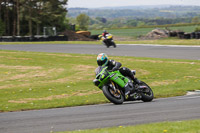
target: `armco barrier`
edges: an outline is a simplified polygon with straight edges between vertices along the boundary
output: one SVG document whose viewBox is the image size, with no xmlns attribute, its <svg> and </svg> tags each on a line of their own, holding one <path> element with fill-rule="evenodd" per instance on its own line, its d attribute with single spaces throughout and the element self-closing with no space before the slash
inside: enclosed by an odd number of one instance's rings
<svg viewBox="0 0 200 133">
<path fill-rule="evenodd" d="M 182 39 L 200 39 L 200 32 L 195 32 L 189 33 L 179 32 L 178 35 L 179 38 Z"/>
<path fill-rule="evenodd" d="M 195 38 L 198 39 L 200 39 L 200 32 L 196 32 L 195 34 Z"/>
<path fill-rule="evenodd" d="M 1 42 L 12 42 L 13 41 L 13 37 L 11 36 L 1 36 L 0 39 Z"/>
<path fill-rule="evenodd" d="M 22 36 L 24 37 L 20 36 L 1 36 L 0 38 L 0 42 L 29 42 L 34 41 L 32 42 L 37 41 L 68 41 L 68 37 L 66 36 Z"/>
<path fill-rule="evenodd" d="M 186 39 L 191 39 L 191 34 L 189 33 L 184 33 L 184 34 L 183 38 Z"/>
<path fill-rule="evenodd" d="M 197 33 L 193 32 L 191 34 L 191 39 L 196 39 L 196 34 Z"/>
<path fill-rule="evenodd" d="M 178 31 L 180 32 L 172 31 L 170 31 L 169 34 L 170 37 L 176 37 L 177 36 L 181 39 L 200 39 L 200 32 L 195 32 L 187 33 Z"/>
<path fill-rule="evenodd" d="M 174 37 L 178 36 L 178 32 L 174 31 L 170 31 L 169 34 L 170 37 Z"/>
<path fill-rule="evenodd" d="M 97 35 L 92 35 L 88 37 L 92 39 L 98 40 L 99 38 L 98 39 L 99 34 Z"/>
<path fill-rule="evenodd" d="M 178 32 L 177 34 L 180 39 L 183 39 L 184 37 L 184 32 Z"/>
</svg>

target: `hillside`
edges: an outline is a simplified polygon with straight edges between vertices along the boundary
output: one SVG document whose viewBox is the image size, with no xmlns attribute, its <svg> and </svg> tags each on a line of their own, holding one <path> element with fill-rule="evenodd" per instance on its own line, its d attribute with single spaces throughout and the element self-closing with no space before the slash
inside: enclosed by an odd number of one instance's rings
<svg viewBox="0 0 200 133">
<path fill-rule="evenodd" d="M 177 6 L 163 5 L 160 5 L 156 6 L 136 6 L 118 7 L 113 8 L 108 7 L 100 8 L 69 8 L 68 11 L 68 15 L 71 17 L 75 17 L 81 13 L 84 13 L 91 17 L 96 17 L 115 18 L 150 18 L 161 17 L 168 18 L 187 17 L 192 17 L 196 16 L 200 14 L 200 6 Z"/>
</svg>

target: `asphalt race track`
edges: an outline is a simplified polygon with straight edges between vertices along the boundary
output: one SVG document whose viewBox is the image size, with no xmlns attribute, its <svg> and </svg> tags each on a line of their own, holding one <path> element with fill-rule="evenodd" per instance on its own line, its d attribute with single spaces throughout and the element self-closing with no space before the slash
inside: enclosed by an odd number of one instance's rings
<svg viewBox="0 0 200 133">
<path fill-rule="evenodd" d="M 99 128 L 115 126 L 123 126 L 140 124 L 156 122 L 167 121 L 176 121 L 196 119 L 200 119 L 200 94 L 196 94 L 198 95 L 193 95 L 169 98 L 157 99 L 153 100 L 152 102 L 146 103 L 138 101 L 134 102 L 128 102 L 121 105 L 107 104 L 84 106 L 49 109 L 28 111 L 0 113 L 0 133 L 40 133 L 58 131 L 77 130 Z M 155 46 L 147 45 L 149 46 L 139 45 L 120 45 L 116 48 L 107 48 L 101 45 L 78 45 L 66 44 L 68 45 L 60 44 L 53 45 L 47 44 L 40 45 L 0 45 L 0 49 L 11 50 L 30 51 L 43 52 L 66 53 L 96 54 L 103 52 L 107 53 L 109 55 L 126 56 L 147 57 L 164 58 L 181 59 L 185 59 L 200 60 L 200 46 L 193 47 L 181 46 Z"/>
<path fill-rule="evenodd" d="M 140 124 L 164 121 L 176 121 L 196 119 L 200 119 L 200 95 L 194 95 L 190 96 L 186 96 L 169 98 L 160 99 L 156 99 L 151 102 L 147 103 L 141 102 L 131 102 L 125 103 L 121 105 L 107 104 L 94 105 L 86 106 L 70 107 L 53 109 L 49 109 L 32 111 L 14 112 L 0 113 L 0 132 L 3 133 L 48 133 L 52 131 L 63 131 L 76 130 L 87 129 L 108 127 L 115 126 L 123 126 Z"/>
<path fill-rule="evenodd" d="M 125 56 L 146 57 L 161 58 L 180 59 L 187 59 L 200 60 L 200 46 L 189 47 L 187 46 L 172 46 L 148 45 L 118 45 L 117 48 L 109 47 L 111 48 L 106 48 L 105 46 L 99 45 L 88 45 L 80 44 L 82 45 L 74 44 L 37 44 L 35 45 L 0 45 L 0 49 L 14 50 L 25 51 L 47 52 L 64 53 L 71 53 L 92 54 L 97 54 L 103 52 L 108 54 L 108 56 L 110 55 L 121 56 Z"/>
</svg>

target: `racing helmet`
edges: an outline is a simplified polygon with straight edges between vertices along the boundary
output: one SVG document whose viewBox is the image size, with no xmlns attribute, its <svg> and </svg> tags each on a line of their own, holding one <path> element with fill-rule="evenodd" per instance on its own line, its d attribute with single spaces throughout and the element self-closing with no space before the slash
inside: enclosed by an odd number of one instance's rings
<svg viewBox="0 0 200 133">
<path fill-rule="evenodd" d="M 108 63 L 108 56 L 104 53 L 100 53 L 97 57 L 97 62 L 98 66 L 106 66 Z"/>
</svg>

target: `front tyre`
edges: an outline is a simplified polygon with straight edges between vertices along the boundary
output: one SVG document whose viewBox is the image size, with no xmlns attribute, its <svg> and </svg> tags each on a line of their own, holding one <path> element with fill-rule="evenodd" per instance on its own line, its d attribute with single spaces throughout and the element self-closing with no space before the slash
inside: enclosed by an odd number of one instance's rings
<svg viewBox="0 0 200 133">
<path fill-rule="evenodd" d="M 140 84 L 138 85 L 140 86 L 145 86 L 147 87 L 142 89 L 141 88 L 140 93 L 142 97 L 141 100 L 144 102 L 149 102 L 153 100 L 154 96 L 152 89 L 144 82 L 142 80 Z"/>
<path fill-rule="evenodd" d="M 106 98 L 111 102 L 115 104 L 122 104 L 124 101 L 124 95 L 123 97 L 121 93 L 117 93 L 113 90 L 114 89 L 108 86 L 104 86 L 103 85 L 102 90 Z"/>
</svg>

